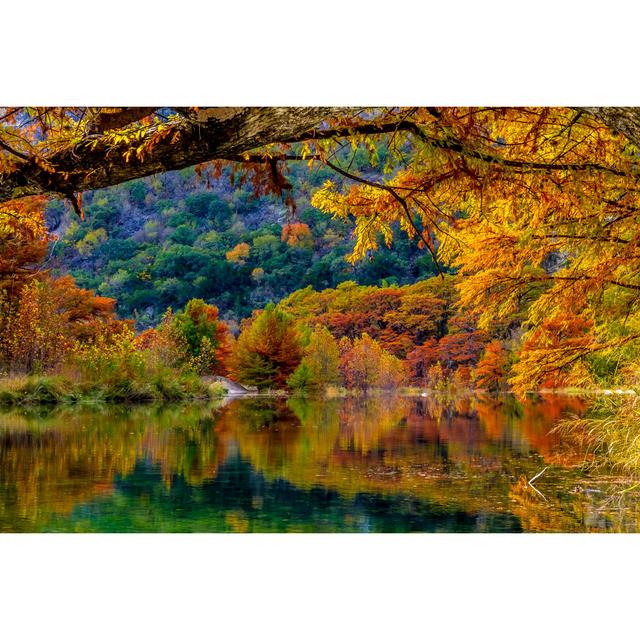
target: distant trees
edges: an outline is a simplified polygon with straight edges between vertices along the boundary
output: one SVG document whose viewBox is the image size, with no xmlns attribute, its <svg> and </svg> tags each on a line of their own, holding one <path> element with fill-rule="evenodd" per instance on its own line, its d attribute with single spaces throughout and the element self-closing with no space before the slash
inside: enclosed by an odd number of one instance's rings
<svg viewBox="0 0 640 640">
<path fill-rule="evenodd" d="M 349 341 L 343 343 L 343 354 L 341 358 L 340 369 L 347 388 L 365 391 L 373 388 L 390 389 L 400 387 L 405 380 L 405 370 L 403 362 L 385 350 L 373 339 L 366 332 L 360 337 L 355 339 L 351 345 Z"/>
<path fill-rule="evenodd" d="M 349 226 L 342 221 L 335 220 L 308 206 L 308 195 L 298 197 L 299 220 L 277 221 L 272 198 L 253 198 L 251 184 L 229 184 L 227 170 L 209 191 L 204 180 L 191 170 L 136 182 L 144 198 L 131 198 L 132 182 L 84 195 L 85 221 L 77 221 L 74 213 L 59 200 L 47 205 L 47 219 L 58 225 L 61 238 L 52 247 L 59 265 L 73 273 L 80 285 L 118 299 L 119 312 L 126 317 L 135 317 L 139 329 L 157 324 L 167 306 L 182 308 L 192 296 L 215 302 L 223 315 L 239 321 L 271 300 L 279 300 L 299 288 L 310 285 L 317 289 L 333 287 L 346 280 L 379 286 L 382 282 L 404 284 L 435 273 L 434 265 L 425 263 L 421 250 L 405 239 L 399 239 L 392 248 L 383 248 L 371 261 L 352 266 L 344 260 L 352 243 Z M 311 188 L 311 177 L 305 165 L 292 168 L 288 178 L 296 190 L 306 194 Z"/>
<path fill-rule="evenodd" d="M 407 361 L 411 371 L 411 378 L 417 384 L 422 385 L 427 384 L 434 378 L 434 372 L 430 370 L 437 364 L 440 368 L 437 379 L 452 378 L 457 371 L 458 380 L 468 380 L 472 369 L 477 363 L 484 349 L 485 344 L 490 340 L 489 334 L 478 330 L 471 324 L 465 327 L 461 327 L 460 317 L 454 317 L 449 323 L 450 332 L 438 339 L 429 338 L 421 345 L 416 346 L 407 354 Z"/>
<path fill-rule="evenodd" d="M 499 340 L 494 340 L 487 345 L 483 355 L 476 367 L 474 374 L 475 383 L 477 387 L 491 391 L 498 391 L 505 388 L 506 384 L 506 379 L 508 355 Z"/>
<path fill-rule="evenodd" d="M 487 331 L 479 330 L 471 317 L 456 312 L 452 277 L 438 278 L 402 287 L 367 287 L 348 282 L 337 287 L 317 292 L 308 288 L 294 293 L 275 307 L 271 305 L 254 315 L 254 322 L 245 323 L 236 346 L 234 360 L 238 363 L 232 372 L 239 380 L 265 388 L 282 386 L 283 376 L 276 382 L 277 367 L 272 358 L 264 358 L 264 352 L 277 349 L 266 346 L 269 341 L 257 339 L 258 320 L 264 313 L 266 318 L 280 310 L 292 328 L 297 330 L 300 360 L 286 379 L 287 386 L 297 391 L 316 392 L 334 386 L 365 392 L 371 389 L 392 389 L 411 384 L 434 389 L 452 385 L 467 388 L 478 386 L 495 390 L 506 386 L 506 351 L 498 339 L 487 349 L 492 337 Z M 474 374 L 484 353 L 481 375 Z"/>
<path fill-rule="evenodd" d="M 440 338 L 447 333 L 447 320 L 454 312 L 454 280 L 451 275 L 444 278 L 433 278 L 401 287 L 381 286 L 361 286 L 352 281 L 341 283 L 336 288 L 317 291 L 307 288 L 295 292 L 281 302 L 280 306 L 303 322 L 316 326 L 326 326 L 337 339 L 347 337 L 353 340 L 365 332 L 396 356 L 403 357 L 416 346 L 431 338 Z"/>
<path fill-rule="evenodd" d="M 332 385 L 336 385 L 363 392 L 373 389 L 395 389 L 406 383 L 406 368 L 403 362 L 381 347 L 379 343 L 366 333 L 352 341 L 345 336 L 338 342 L 326 327 L 315 327 L 310 332 L 301 362 L 287 381 L 289 387 L 295 390 L 308 392 L 321 391 Z"/>
</svg>

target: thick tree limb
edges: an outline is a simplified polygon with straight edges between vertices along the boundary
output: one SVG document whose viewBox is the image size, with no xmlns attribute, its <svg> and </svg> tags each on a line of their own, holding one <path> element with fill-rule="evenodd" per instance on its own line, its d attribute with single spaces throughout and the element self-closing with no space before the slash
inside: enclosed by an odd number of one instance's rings
<svg viewBox="0 0 640 640">
<path fill-rule="evenodd" d="M 603 171 L 619 174 L 619 169 L 587 163 L 583 165 L 558 163 L 550 164 L 514 159 L 507 160 L 466 146 L 454 139 L 431 137 L 409 119 L 400 119 L 396 122 L 360 122 L 357 127 L 329 128 L 319 126 L 329 118 L 356 114 L 356 109 L 321 107 L 267 107 L 263 108 L 235 107 L 191 109 L 175 109 L 184 117 L 171 126 L 170 134 L 161 139 L 140 158 L 134 153 L 126 154 L 131 147 L 129 142 L 116 143 L 102 131 L 134 122 L 154 112 L 151 107 L 137 108 L 115 108 L 101 115 L 80 142 L 36 159 L 15 152 L 16 164 L 0 173 L 0 202 L 43 193 L 57 193 L 66 194 L 102 188 L 154 174 L 183 168 L 212 160 L 236 157 L 269 144 L 344 137 L 357 133 L 374 134 L 407 131 L 428 144 L 488 163 L 495 163 L 526 171 Z M 575 109 L 581 113 L 589 113 L 640 147 L 640 107 L 589 107 Z"/>
<path fill-rule="evenodd" d="M 206 109 L 193 118 L 186 118 L 175 124 L 173 129 L 147 152 L 141 161 L 134 153 L 126 160 L 125 153 L 131 146 L 125 142 L 118 146 L 108 136 L 88 135 L 75 146 L 45 156 L 46 163 L 53 171 L 34 159 L 21 162 L 10 172 L 0 173 L 0 202 L 26 196 L 50 192 L 59 193 L 79 192 L 103 188 L 133 179 L 171 170 L 180 169 L 207 161 L 240 154 L 267 145 L 305 136 L 313 137 L 312 131 L 328 118 L 351 112 L 343 108 L 309 107 L 293 108 L 269 107 L 265 108 L 218 108 Z"/>
<path fill-rule="evenodd" d="M 157 107 L 122 107 L 118 108 L 105 108 L 101 109 L 91 126 L 92 133 L 102 133 L 109 130 L 121 128 L 153 114 L 157 109 Z"/>
<path fill-rule="evenodd" d="M 576 110 L 588 113 L 597 118 L 612 130 L 623 135 L 637 146 L 640 147 L 640 107 L 581 107 Z"/>
</svg>

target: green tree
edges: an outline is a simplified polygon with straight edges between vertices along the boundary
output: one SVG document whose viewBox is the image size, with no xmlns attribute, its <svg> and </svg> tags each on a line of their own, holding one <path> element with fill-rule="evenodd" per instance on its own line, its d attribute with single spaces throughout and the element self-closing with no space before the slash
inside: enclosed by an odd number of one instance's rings
<svg viewBox="0 0 640 640">
<path fill-rule="evenodd" d="M 287 381 L 288 385 L 293 389 L 304 391 L 314 391 L 322 389 L 331 384 L 337 384 L 340 379 L 339 369 L 340 355 L 338 344 L 336 340 L 326 327 L 320 327 L 315 329 L 310 333 L 307 344 L 304 349 L 304 355 L 299 365 Z"/>
<path fill-rule="evenodd" d="M 230 336 L 227 325 L 219 319 L 218 308 L 199 299 L 192 299 L 187 304 L 184 311 L 177 313 L 171 318 L 172 328 L 186 351 L 185 359 L 199 374 L 221 374 L 226 372 L 226 362 L 230 348 Z"/>
</svg>

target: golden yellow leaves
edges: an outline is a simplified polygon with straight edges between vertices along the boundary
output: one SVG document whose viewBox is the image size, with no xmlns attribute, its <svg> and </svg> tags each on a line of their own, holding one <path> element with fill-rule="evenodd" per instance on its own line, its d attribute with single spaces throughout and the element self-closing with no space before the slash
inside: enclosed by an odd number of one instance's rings
<svg viewBox="0 0 640 640">
<path fill-rule="evenodd" d="M 353 187 L 342 190 L 329 181 L 315 194 L 312 205 L 338 218 L 353 219 L 356 242 L 350 261 L 366 258 L 382 242 L 389 244 L 398 230 L 410 237 L 419 236 L 411 218 L 427 241 L 435 236 L 439 259 L 457 270 L 460 306 L 479 316 L 479 327 L 490 330 L 497 320 L 533 331 L 550 318 L 566 317 L 599 318 L 586 332 L 598 349 L 632 335 L 631 326 L 640 325 L 638 306 L 640 297 L 640 191 L 636 185 L 640 164 L 630 144 L 599 121 L 570 109 L 546 108 L 444 108 L 428 114 L 419 109 L 409 116 L 422 134 L 405 138 L 406 167 L 388 178 L 355 175 Z M 592 353 L 591 349 L 581 350 L 575 360 L 576 344 L 564 342 L 549 350 L 538 345 L 523 356 L 522 377 L 515 380 L 517 388 L 525 388 L 527 378 L 540 382 L 555 362 L 564 382 L 586 380 L 581 357 Z"/>
<path fill-rule="evenodd" d="M 38 196 L 0 204 L 0 237 L 6 237 L 18 234 L 28 236 L 35 240 L 35 239 L 46 235 L 46 229 L 44 221 L 44 209 L 47 199 L 43 196 Z"/>
<path fill-rule="evenodd" d="M 245 264 L 246 260 L 249 256 L 250 252 L 250 244 L 242 242 L 238 244 L 232 249 L 226 253 L 226 258 L 228 262 L 234 263 L 242 265 Z"/>
<path fill-rule="evenodd" d="M 354 186 L 345 194 L 338 192 L 331 181 L 326 181 L 323 186 L 313 195 L 311 205 L 337 218 L 346 220 L 353 216 L 355 223 L 354 234 L 356 241 L 353 251 L 347 258 L 349 262 L 354 263 L 364 258 L 371 252 L 379 248 L 378 238 L 380 234 L 387 247 L 391 245 L 393 237 L 392 224 L 398 220 L 401 228 L 410 238 L 416 234 L 403 212 L 402 206 L 391 193 L 368 185 Z"/>
</svg>

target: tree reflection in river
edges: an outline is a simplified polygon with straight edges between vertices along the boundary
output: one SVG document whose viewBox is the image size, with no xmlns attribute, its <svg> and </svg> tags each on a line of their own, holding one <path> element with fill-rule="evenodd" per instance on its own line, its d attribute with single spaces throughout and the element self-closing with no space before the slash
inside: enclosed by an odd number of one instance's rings
<svg viewBox="0 0 640 640">
<path fill-rule="evenodd" d="M 613 511 L 605 503 L 617 479 L 590 477 L 580 465 L 582 455 L 550 430 L 563 415 L 584 410 L 583 399 L 548 394 L 536 401 L 517 402 L 513 397 L 465 396 L 419 398 L 390 396 L 334 399 L 246 398 L 215 406 L 178 406 L 56 411 L 49 413 L 8 413 L 0 415 L 0 529 L 5 531 L 64 530 L 121 531 L 163 530 L 202 531 L 446 531 L 525 530 L 532 531 L 635 530 L 639 517 L 635 500 Z M 546 466 L 550 467 L 536 483 L 542 497 L 525 482 Z"/>
</svg>

